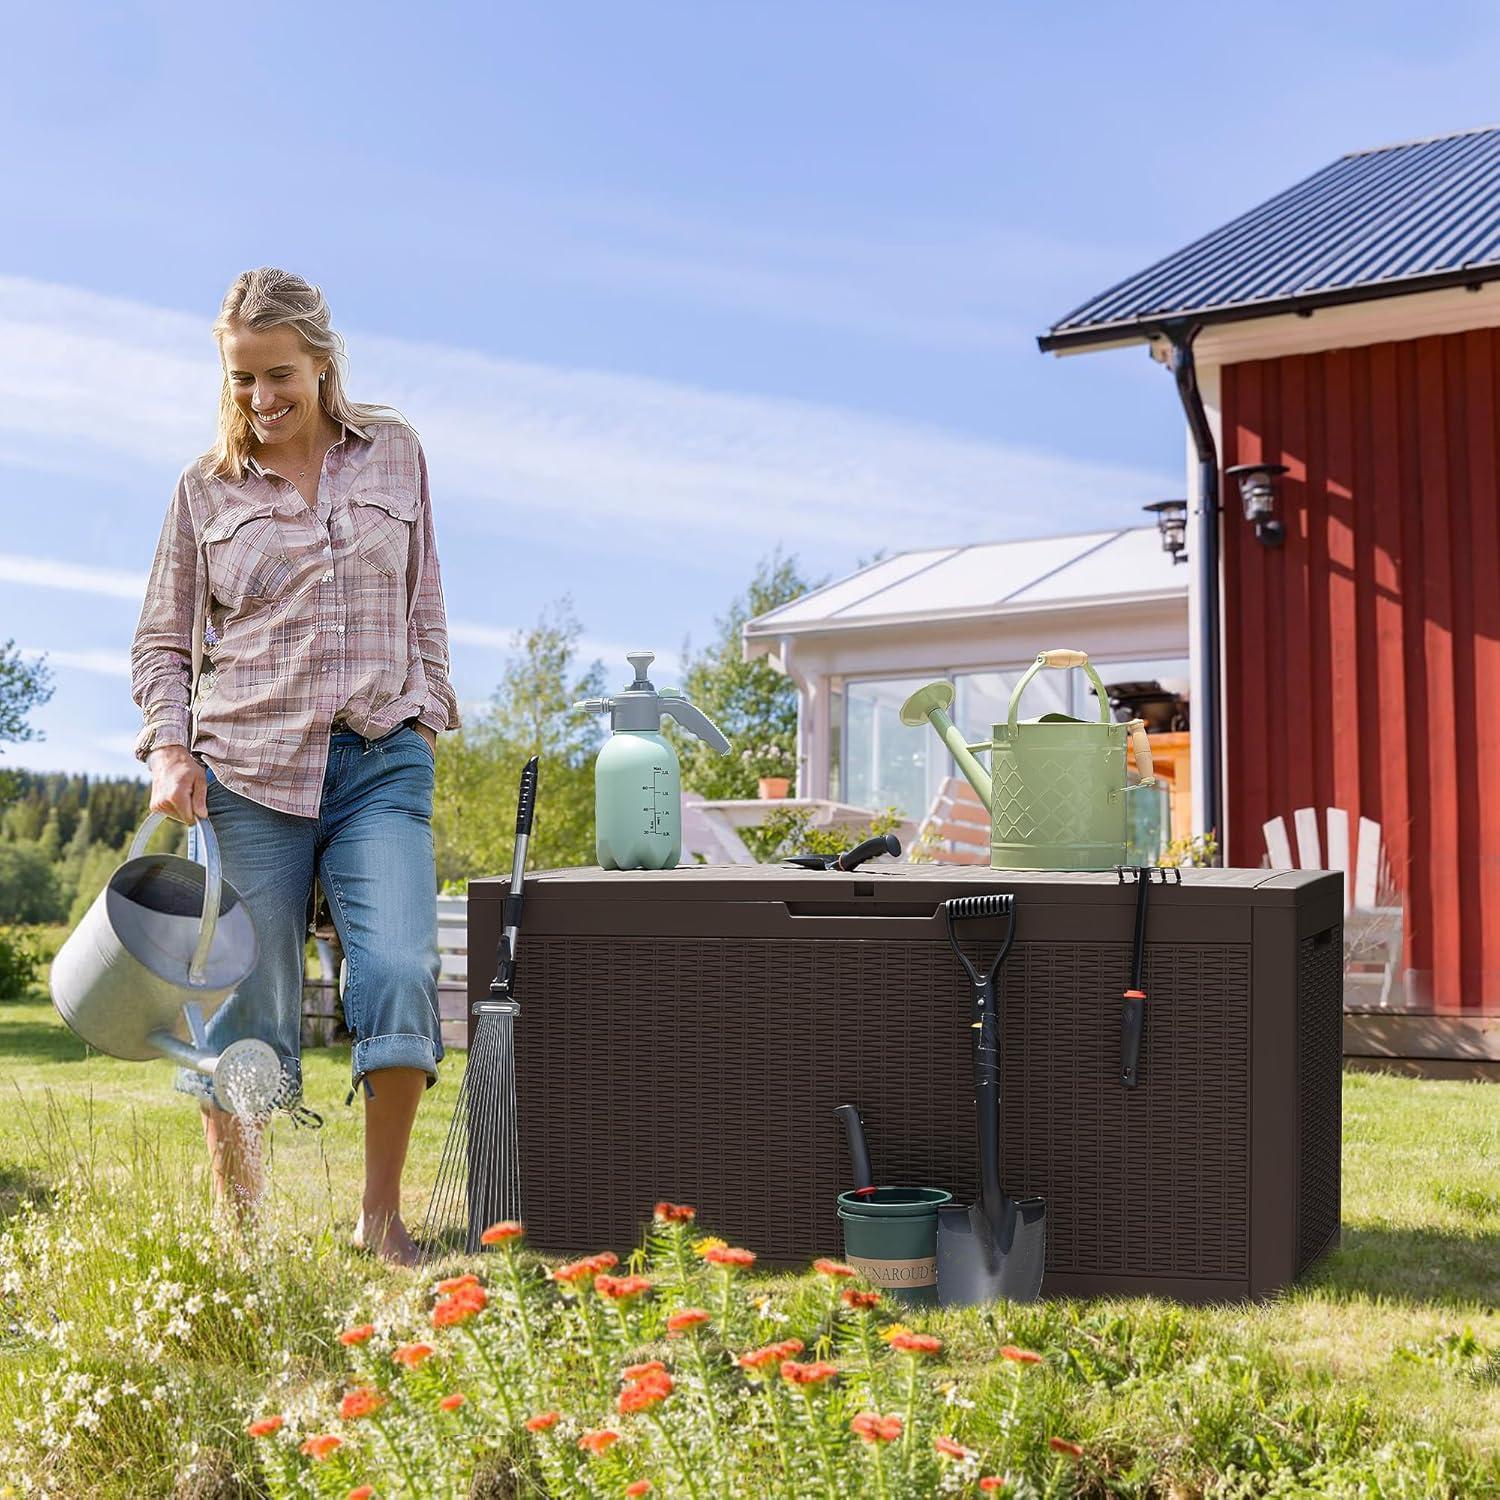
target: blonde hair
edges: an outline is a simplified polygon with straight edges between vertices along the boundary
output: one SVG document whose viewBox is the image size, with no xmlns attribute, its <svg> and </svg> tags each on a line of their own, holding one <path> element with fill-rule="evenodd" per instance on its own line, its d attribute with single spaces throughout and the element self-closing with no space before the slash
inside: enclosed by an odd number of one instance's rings
<svg viewBox="0 0 1500 1500">
<path fill-rule="evenodd" d="M 263 267 L 241 273 L 229 288 L 211 332 L 222 347 L 222 338 L 235 326 L 259 331 L 280 326 L 292 326 L 308 353 L 329 359 L 326 375 L 319 384 L 321 406 L 332 420 L 359 428 L 378 423 L 406 423 L 394 408 L 350 401 L 345 391 L 345 344 L 340 334 L 332 327 L 328 306 L 320 289 L 300 277 L 277 268 Z M 252 425 L 234 400 L 227 367 L 223 372 L 215 446 L 202 460 L 206 473 L 237 482 L 243 479 L 255 442 Z"/>
</svg>

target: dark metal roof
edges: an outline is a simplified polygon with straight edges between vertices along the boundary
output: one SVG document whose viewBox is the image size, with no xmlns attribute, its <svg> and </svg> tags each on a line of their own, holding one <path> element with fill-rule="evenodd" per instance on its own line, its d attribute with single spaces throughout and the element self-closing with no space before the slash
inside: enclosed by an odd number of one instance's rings
<svg viewBox="0 0 1500 1500">
<path fill-rule="evenodd" d="M 1045 352 L 1146 336 L 1164 321 L 1207 323 L 1246 319 L 1500 278 L 1500 126 L 1346 155 L 1256 208 L 1084 303 L 1037 340 Z"/>
</svg>

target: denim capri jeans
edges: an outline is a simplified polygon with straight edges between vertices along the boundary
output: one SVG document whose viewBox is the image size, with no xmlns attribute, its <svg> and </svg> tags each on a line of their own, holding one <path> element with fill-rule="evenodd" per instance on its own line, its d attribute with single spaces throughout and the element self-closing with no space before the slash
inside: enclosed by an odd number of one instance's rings
<svg viewBox="0 0 1500 1500">
<path fill-rule="evenodd" d="M 255 970 L 206 1022 L 210 1049 L 216 1053 L 235 1041 L 253 1037 L 272 1045 L 282 1061 L 282 1107 L 293 1108 L 301 1101 L 300 1031 L 309 899 L 315 877 L 322 886 L 345 956 L 343 1003 L 346 1021 L 355 1038 L 351 1079 L 356 1087 L 367 1074 L 394 1067 L 422 1069 L 431 1087 L 443 1054 L 437 998 L 439 966 L 432 814 L 435 761 L 423 735 L 407 725 L 373 742 L 343 729 L 332 733 L 319 814 L 311 819 L 274 810 L 228 790 L 210 774 L 207 792 L 209 819 L 221 850 L 224 877 L 244 900 L 257 933 L 259 954 Z M 185 1068 L 174 1083 L 177 1090 L 211 1101 L 210 1079 Z"/>
</svg>

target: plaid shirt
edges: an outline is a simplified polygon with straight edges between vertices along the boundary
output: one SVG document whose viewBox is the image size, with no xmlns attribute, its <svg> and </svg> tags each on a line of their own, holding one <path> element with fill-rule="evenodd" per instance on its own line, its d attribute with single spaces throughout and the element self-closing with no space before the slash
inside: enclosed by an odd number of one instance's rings
<svg viewBox="0 0 1500 1500">
<path fill-rule="evenodd" d="M 347 426 L 323 462 L 316 505 L 309 506 L 290 482 L 252 462 L 241 484 L 205 476 L 197 461 L 184 470 L 167 511 L 132 648 L 132 695 L 146 719 L 135 753 L 143 761 L 154 747 L 189 744 L 227 788 L 278 811 L 316 817 L 334 721 L 373 739 L 414 718 L 436 731 L 458 727 L 457 705 L 448 677 L 447 635 L 424 454 L 412 429 L 390 422 L 361 431 Z M 197 619 L 204 623 L 198 683 L 192 689 L 192 637 Z"/>
</svg>

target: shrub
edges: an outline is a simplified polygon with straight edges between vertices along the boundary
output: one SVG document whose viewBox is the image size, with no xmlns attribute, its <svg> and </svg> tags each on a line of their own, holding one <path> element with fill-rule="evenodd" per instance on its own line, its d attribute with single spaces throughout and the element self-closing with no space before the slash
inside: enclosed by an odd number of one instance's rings
<svg viewBox="0 0 1500 1500">
<path fill-rule="evenodd" d="M 9 1000 L 27 997 L 40 987 L 46 960 L 40 946 L 34 938 L 25 932 L 14 929 L 0 928 L 0 1000 Z"/>
<path fill-rule="evenodd" d="M 60 888 L 55 867 L 38 843 L 0 844 L 0 923 L 43 923 L 60 921 L 66 917 L 67 903 Z"/>
</svg>

